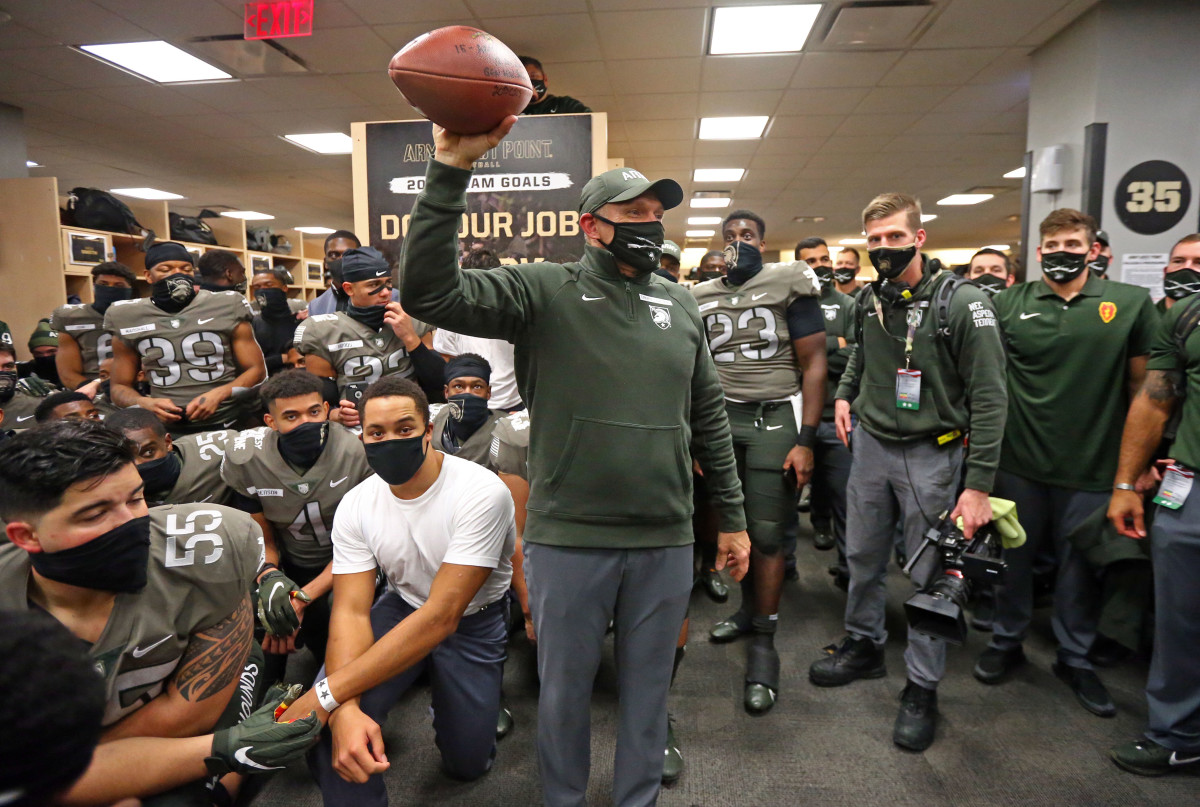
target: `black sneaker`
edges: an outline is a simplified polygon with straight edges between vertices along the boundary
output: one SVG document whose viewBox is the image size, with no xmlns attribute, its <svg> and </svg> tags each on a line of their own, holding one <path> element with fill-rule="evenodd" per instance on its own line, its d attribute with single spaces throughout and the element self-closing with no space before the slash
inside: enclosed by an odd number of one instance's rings
<svg viewBox="0 0 1200 807">
<path fill-rule="evenodd" d="M 810 666 L 809 674 L 810 680 L 815 685 L 828 687 L 841 686 L 858 679 L 872 679 L 886 676 L 886 669 L 883 649 L 875 646 L 874 642 L 866 638 L 857 638 L 847 635 L 830 653 L 830 648 L 825 648 L 823 655 Z"/>
<path fill-rule="evenodd" d="M 1066 666 L 1060 662 L 1055 662 L 1052 666 L 1053 673 L 1071 687 L 1081 705 L 1088 711 L 1100 717 L 1113 717 L 1116 713 L 1116 709 L 1107 690 L 1093 670 Z"/>
<path fill-rule="evenodd" d="M 1026 662 L 1026 658 L 1022 648 L 1018 646 L 1010 649 L 1002 649 L 990 647 L 986 648 L 980 656 L 973 670 L 974 676 L 981 682 L 987 684 L 999 684 L 1009 677 L 1012 672 Z"/>
<path fill-rule="evenodd" d="M 834 578 L 833 582 L 835 587 L 845 592 L 848 592 L 849 582 L 849 576 L 848 572 L 840 568 L 836 565 L 830 565 L 827 572 Z"/>
<path fill-rule="evenodd" d="M 1098 635 L 1087 655 L 1088 660 L 1095 666 L 1103 668 L 1111 668 L 1116 666 L 1127 659 L 1133 654 L 1131 650 L 1117 642 L 1102 635 Z"/>
<path fill-rule="evenodd" d="M 1113 747 L 1110 751 L 1110 757 L 1121 769 L 1144 776 L 1158 776 L 1175 772 L 1200 762 L 1200 753 L 1179 753 L 1146 738 Z"/>
<path fill-rule="evenodd" d="M 901 705 L 894 727 L 893 741 L 896 745 L 909 750 L 920 752 L 926 750 L 933 742 L 935 733 L 937 716 L 937 695 L 936 690 L 925 688 L 910 680 L 900 695 Z"/>
<path fill-rule="evenodd" d="M 700 586 L 708 597 L 715 602 L 722 603 L 727 602 L 729 594 L 728 589 L 719 572 L 714 569 L 705 569 L 697 576 L 696 585 Z"/>
<path fill-rule="evenodd" d="M 813 538 L 813 545 L 815 549 L 822 551 L 833 549 L 836 543 L 834 536 L 830 528 L 826 526 L 814 527 Z"/>
<path fill-rule="evenodd" d="M 748 613 L 740 609 L 728 618 L 716 624 L 710 631 L 709 638 L 713 643 L 727 643 L 749 634 L 751 630 L 751 618 Z"/>
</svg>

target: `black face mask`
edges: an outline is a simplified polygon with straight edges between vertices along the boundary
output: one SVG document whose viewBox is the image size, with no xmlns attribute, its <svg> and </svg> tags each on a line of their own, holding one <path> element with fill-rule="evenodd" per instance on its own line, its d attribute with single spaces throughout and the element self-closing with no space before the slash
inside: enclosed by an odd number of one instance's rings
<svg viewBox="0 0 1200 807">
<path fill-rule="evenodd" d="M 833 272 L 833 277 L 838 284 L 846 284 L 852 282 L 856 276 L 856 271 L 851 269 L 835 269 Z"/>
<path fill-rule="evenodd" d="M 40 378 L 44 380 L 59 384 L 59 377 L 58 375 L 55 356 L 34 356 L 33 361 L 34 373 Z"/>
<path fill-rule="evenodd" d="M 293 316 L 289 307 L 287 294 L 284 290 L 273 288 L 264 288 L 255 292 L 255 298 L 264 317 L 275 319 L 281 319 Z"/>
<path fill-rule="evenodd" d="M 449 417 L 446 424 L 446 430 L 460 444 L 468 439 L 487 421 L 489 414 L 488 401 L 468 392 L 448 397 Z"/>
<path fill-rule="evenodd" d="M 299 425 L 286 433 L 279 432 L 278 443 L 280 455 L 292 466 L 306 471 L 316 463 L 323 451 L 328 432 L 328 422 L 310 422 Z"/>
<path fill-rule="evenodd" d="M 113 302 L 130 299 L 133 297 L 133 289 L 128 287 L 93 285 L 94 301 L 91 306 L 99 313 L 103 315 Z"/>
<path fill-rule="evenodd" d="M 727 267 L 726 279 L 731 285 L 740 286 L 755 276 L 762 268 L 763 264 L 761 252 L 757 247 L 743 241 L 735 241 L 725 246 L 724 255 Z"/>
<path fill-rule="evenodd" d="M 665 231 L 661 222 L 657 221 L 630 223 L 618 223 L 593 213 L 595 218 L 608 224 L 615 228 L 611 243 L 603 245 L 617 260 L 632 268 L 639 277 L 647 274 L 659 268 Z"/>
<path fill-rule="evenodd" d="M 1095 260 L 1088 264 L 1089 269 L 1095 276 L 1105 276 L 1110 265 L 1110 257 L 1103 255 L 1099 255 Z"/>
<path fill-rule="evenodd" d="M 1182 269 L 1165 274 L 1164 279 L 1164 292 L 1167 298 L 1174 300 L 1178 300 L 1200 291 L 1200 273 L 1192 269 Z"/>
<path fill-rule="evenodd" d="M 871 262 L 880 276 L 885 279 L 892 279 L 897 277 L 905 271 L 917 255 L 918 250 L 916 244 L 914 243 L 906 247 L 877 247 L 868 251 Z"/>
<path fill-rule="evenodd" d="M 52 553 L 41 552 L 29 554 L 32 567 L 40 575 L 50 580 L 84 588 L 122 593 L 137 593 L 146 586 L 150 547 L 150 516 L 142 516 L 129 521 L 80 546 Z"/>
<path fill-rule="evenodd" d="M 826 267 L 820 266 L 813 268 L 813 271 L 821 283 L 822 290 L 829 288 L 834 283 L 834 276 L 832 270 Z"/>
<path fill-rule="evenodd" d="M 424 433 L 417 437 L 389 440 L 364 444 L 368 464 L 387 484 L 397 486 L 405 484 L 417 473 L 425 459 L 426 451 L 424 444 Z"/>
<path fill-rule="evenodd" d="M 534 102 L 539 101 L 543 99 L 547 92 L 547 86 L 543 80 L 530 80 L 534 91 Z"/>
<path fill-rule="evenodd" d="M 346 308 L 346 312 L 350 317 L 359 322 L 376 331 L 382 330 L 384 324 L 384 316 L 386 312 L 386 305 L 376 305 L 364 307 L 359 307 L 349 303 Z"/>
<path fill-rule="evenodd" d="M 136 468 L 144 484 L 147 495 L 154 499 L 163 496 L 172 490 L 177 482 L 182 470 L 182 463 L 180 458 L 174 450 L 170 450 L 163 457 L 139 464 Z"/>
<path fill-rule="evenodd" d="M 970 281 L 982 290 L 990 297 L 1004 290 L 1007 286 L 1006 279 L 990 274 L 984 274 Z"/>
<path fill-rule="evenodd" d="M 676 283 L 678 282 L 672 274 L 666 270 L 661 268 L 654 270 L 653 274 L 658 276 L 669 282 Z"/>
<path fill-rule="evenodd" d="M 17 371 L 5 371 L 0 373 L 0 404 L 5 404 L 12 399 L 15 394 L 18 377 Z"/>
<path fill-rule="evenodd" d="M 1077 253 L 1061 251 L 1047 253 L 1043 252 L 1041 258 L 1041 267 L 1044 275 L 1054 282 L 1059 283 L 1067 283 L 1079 276 L 1087 267 L 1086 253 Z"/>
<path fill-rule="evenodd" d="M 169 313 L 177 313 L 191 303 L 197 293 L 191 276 L 181 273 L 177 273 L 161 279 L 151 285 L 151 300 L 159 308 Z"/>
</svg>

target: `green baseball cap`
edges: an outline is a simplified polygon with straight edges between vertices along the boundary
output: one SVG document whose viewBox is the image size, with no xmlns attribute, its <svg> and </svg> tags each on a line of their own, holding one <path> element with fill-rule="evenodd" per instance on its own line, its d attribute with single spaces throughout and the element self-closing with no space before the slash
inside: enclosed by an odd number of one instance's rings
<svg viewBox="0 0 1200 807">
<path fill-rule="evenodd" d="M 681 249 L 678 244 L 670 240 L 664 240 L 662 248 L 662 254 L 673 258 L 677 261 L 681 261 Z"/>
<path fill-rule="evenodd" d="M 627 167 L 613 169 L 602 173 L 589 180 L 582 189 L 579 208 L 580 213 L 593 213 L 602 206 L 611 202 L 621 202 L 633 199 L 651 190 L 667 210 L 682 204 L 683 198 L 683 190 L 675 180 L 665 178 L 652 182 L 637 170 Z"/>
</svg>

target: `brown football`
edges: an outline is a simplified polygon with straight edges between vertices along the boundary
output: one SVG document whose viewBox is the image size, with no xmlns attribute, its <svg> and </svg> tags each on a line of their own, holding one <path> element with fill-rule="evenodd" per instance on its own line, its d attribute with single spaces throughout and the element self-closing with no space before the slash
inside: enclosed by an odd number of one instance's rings
<svg viewBox="0 0 1200 807">
<path fill-rule="evenodd" d="M 533 90 L 526 70 L 515 53 L 498 39 L 483 31 L 467 26 L 449 26 L 423 34 L 405 45 L 389 62 L 389 75 L 408 103 L 430 120 L 452 132 L 460 134 L 476 134 L 490 131 L 509 115 L 519 114 L 529 103 Z"/>
</svg>

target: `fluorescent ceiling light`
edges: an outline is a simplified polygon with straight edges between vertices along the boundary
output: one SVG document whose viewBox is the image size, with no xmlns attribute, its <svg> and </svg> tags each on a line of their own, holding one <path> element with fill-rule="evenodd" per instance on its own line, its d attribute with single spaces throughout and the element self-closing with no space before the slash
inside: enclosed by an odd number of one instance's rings
<svg viewBox="0 0 1200 807">
<path fill-rule="evenodd" d="M 699 229 L 697 230 L 687 230 L 685 233 L 686 237 L 691 238 L 710 238 L 716 234 L 715 230 L 707 229 Z"/>
<path fill-rule="evenodd" d="M 739 168 L 717 169 L 709 168 L 705 169 L 699 168 L 694 170 L 693 180 L 697 182 L 733 182 L 740 181 L 745 172 L 745 169 Z"/>
<path fill-rule="evenodd" d="M 719 7 L 714 9 L 712 31 L 709 48 L 709 55 L 751 54 L 797 52 L 801 50 L 821 8 L 820 4 Z"/>
<path fill-rule="evenodd" d="M 119 195 L 148 200 L 174 200 L 186 198 L 177 194 L 147 187 L 136 187 L 134 188 L 121 188 L 111 189 L 111 193 Z"/>
<path fill-rule="evenodd" d="M 717 216 L 693 216 L 687 218 L 686 223 L 691 226 L 716 225 L 720 224 L 722 221 L 721 217 Z"/>
<path fill-rule="evenodd" d="M 285 140 L 313 152 L 323 154 L 351 154 L 353 149 L 353 142 L 350 136 L 339 132 L 329 133 L 291 134 L 282 136 Z"/>
<path fill-rule="evenodd" d="M 98 58 L 158 83 L 196 82 L 229 79 L 233 76 L 164 41 L 147 41 L 130 43 L 91 45 L 81 45 L 80 49 Z"/>
<path fill-rule="evenodd" d="M 761 137 L 769 118 L 768 116 L 741 116 L 737 117 L 705 117 L 700 120 L 699 140 L 721 140 L 756 139 Z"/>
<path fill-rule="evenodd" d="M 705 247 L 696 247 L 692 248 L 683 248 L 681 258 L 683 262 L 693 262 L 698 263 L 709 250 Z"/>
<path fill-rule="evenodd" d="M 1013 170 L 1004 174 L 1003 178 L 1017 179 L 1024 178 L 1026 174 L 1026 170 L 1024 166 Z"/>
<path fill-rule="evenodd" d="M 723 208 L 728 206 L 731 201 L 731 197 L 706 197 L 704 198 L 692 198 L 689 202 L 689 206 L 693 208 Z"/>
<path fill-rule="evenodd" d="M 937 214 L 922 214 L 920 218 L 922 223 L 934 220 L 938 218 Z"/>
<path fill-rule="evenodd" d="M 26 168 L 39 168 L 44 166 L 35 162 L 31 160 L 26 160 Z"/>
<path fill-rule="evenodd" d="M 219 215 L 245 220 L 270 220 L 276 218 L 272 215 L 266 214 L 254 211 L 222 211 Z"/>
<path fill-rule="evenodd" d="M 847 238 L 839 240 L 838 244 L 847 246 L 864 245 L 867 243 L 867 239 L 863 238 Z"/>
<path fill-rule="evenodd" d="M 301 227 L 295 227 L 294 229 L 299 232 L 312 235 L 325 235 L 334 233 L 336 230 L 330 228 L 317 226 L 305 226 Z"/>
<path fill-rule="evenodd" d="M 942 205 L 972 205 L 984 202 L 993 198 L 993 194 L 983 193 L 972 194 L 970 193 L 953 194 L 938 201 L 937 204 Z"/>
<path fill-rule="evenodd" d="M 1010 249 L 1010 245 L 1006 244 L 994 244 L 983 247 L 986 249 L 994 249 L 1000 251 L 1006 251 Z"/>
</svg>

